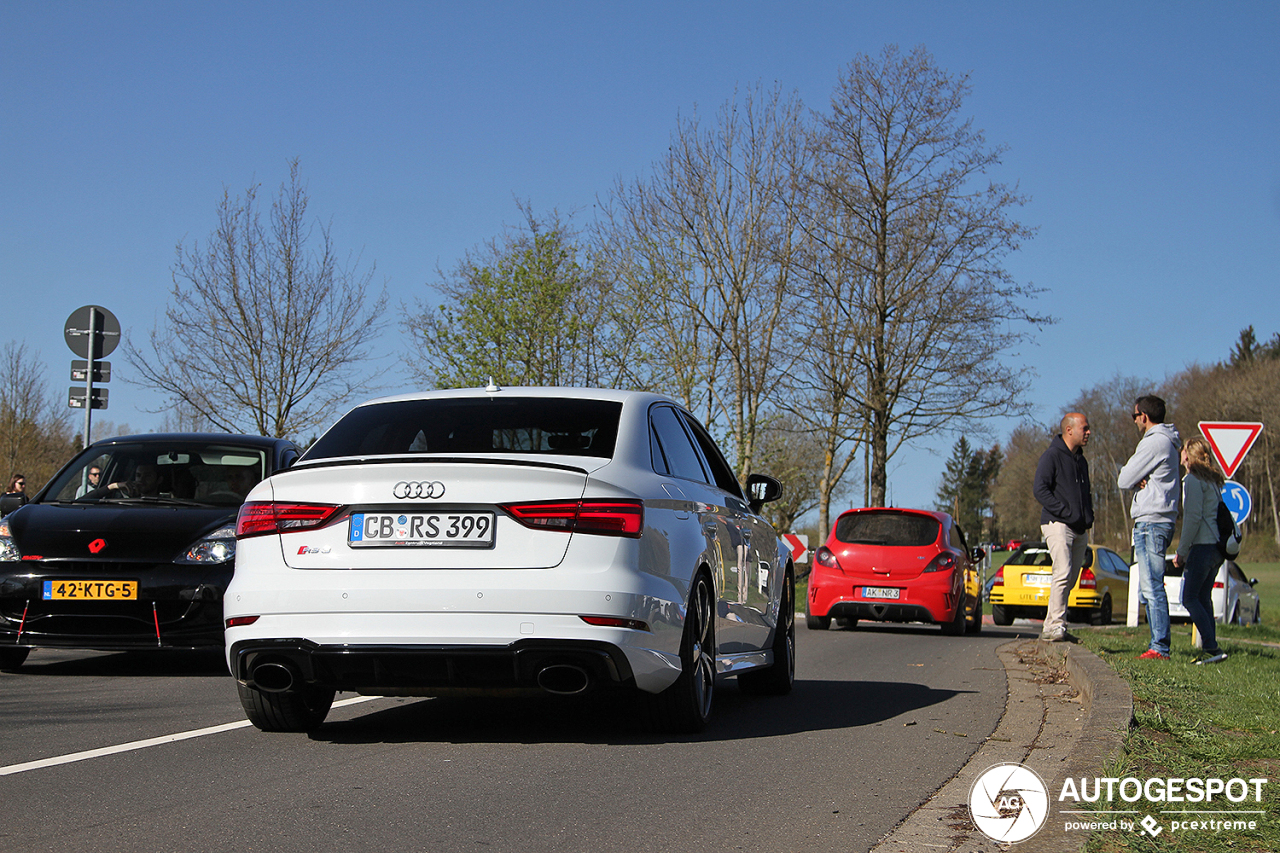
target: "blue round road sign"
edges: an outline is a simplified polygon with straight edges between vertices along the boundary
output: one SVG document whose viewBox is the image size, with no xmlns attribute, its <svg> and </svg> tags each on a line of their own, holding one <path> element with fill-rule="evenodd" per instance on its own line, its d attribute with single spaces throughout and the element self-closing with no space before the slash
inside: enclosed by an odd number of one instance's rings
<svg viewBox="0 0 1280 853">
<path fill-rule="evenodd" d="M 1222 488 L 1222 499 L 1232 514 L 1237 525 L 1243 524 L 1250 514 L 1252 506 L 1251 497 L 1245 487 L 1232 481 L 1227 481 Z"/>
</svg>

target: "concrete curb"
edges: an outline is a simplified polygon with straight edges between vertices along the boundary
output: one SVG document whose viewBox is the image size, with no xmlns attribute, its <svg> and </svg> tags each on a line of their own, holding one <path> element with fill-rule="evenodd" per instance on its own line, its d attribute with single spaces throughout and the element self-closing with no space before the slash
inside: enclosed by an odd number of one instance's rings
<svg viewBox="0 0 1280 853">
<path fill-rule="evenodd" d="M 1011 641 L 997 648 L 1007 679 L 1006 709 L 995 731 L 951 780 L 870 850 L 874 853 L 912 853 L 923 850 L 957 851 L 985 853 L 1015 849 L 1020 853 L 1058 853 L 1065 850 L 1080 850 L 1089 837 L 1087 832 L 1067 832 L 1056 810 L 1057 793 L 1066 778 L 1103 776 L 1105 766 L 1119 755 L 1133 716 L 1133 700 L 1128 685 L 1092 652 L 1073 644 L 1040 642 L 1032 639 Z M 1016 845 L 995 842 L 976 828 L 970 817 L 967 798 L 975 781 L 987 768 L 999 763 L 1018 763 L 1037 771 L 1050 791 L 1050 815 L 1043 828 L 1031 839 Z"/>
</svg>

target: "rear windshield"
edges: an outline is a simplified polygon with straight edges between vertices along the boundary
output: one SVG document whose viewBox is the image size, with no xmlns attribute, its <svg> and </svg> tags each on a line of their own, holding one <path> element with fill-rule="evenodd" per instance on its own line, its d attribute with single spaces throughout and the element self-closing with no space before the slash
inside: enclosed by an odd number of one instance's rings
<svg viewBox="0 0 1280 853">
<path fill-rule="evenodd" d="M 1008 565 L 1052 566 L 1052 558 L 1046 546 L 1042 545 L 1025 546 L 1013 552 L 1004 564 Z"/>
<path fill-rule="evenodd" d="M 434 454 L 549 454 L 611 458 L 614 452 L 622 406 L 621 402 L 583 399 L 505 397 L 501 398 L 434 399 L 394 401 L 359 407 L 342 418 L 302 456 L 303 461 L 352 456 Z"/>
<path fill-rule="evenodd" d="M 911 547 L 919 547 L 934 544 L 939 536 L 940 524 L 936 517 L 898 512 L 865 512 L 847 515 L 838 520 L 835 534 L 838 541 L 849 544 L 860 544 Z"/>
</svg>

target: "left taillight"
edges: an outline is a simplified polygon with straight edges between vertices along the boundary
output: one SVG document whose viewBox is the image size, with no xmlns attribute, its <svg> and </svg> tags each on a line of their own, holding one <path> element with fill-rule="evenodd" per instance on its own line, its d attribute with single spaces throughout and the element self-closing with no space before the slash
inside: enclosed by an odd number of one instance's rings
<svg viewBox="0 0 1280 853">
<path fill-rule="evenodd" d="M 341 510 L 341 506 L 322 504 L 275 502 L 249 502 L 242 504 L 237 517 L 235 534 L 237 539 L 280 533 L 303 531 L 318 528 L 330 522 Z"/>
<path fill-rule="evenodd" d="M 644 516 L 644 501 L 628 499 L 584 499 L 510 504 L 499 506 L 521 524 L 530 528 L 638 538 L 643 530 Z"/>
</svg>

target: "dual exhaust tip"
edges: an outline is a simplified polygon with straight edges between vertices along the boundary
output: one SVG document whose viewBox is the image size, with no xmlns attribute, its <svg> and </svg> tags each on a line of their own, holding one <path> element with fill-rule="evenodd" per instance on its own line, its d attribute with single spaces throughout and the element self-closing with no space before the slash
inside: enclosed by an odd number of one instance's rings
<svg viewBox="0 0 1280 853">
<path fill-rule="evenodd" d="M 537 686 L 545 692 L 556 695 L 577 695 L 587 690 L 591 681 L 589 674 L 581 667 L 570 664 L 553 664 L 541 668 L 536 677 Z M 285 662 L 268 661 L 255 665 L 250 672 L 251 681 L 257 689 L 267 693 L 280 693 L 289 691 L 302 683 L 301 673 L 293 666 Z"/>
</svg>

